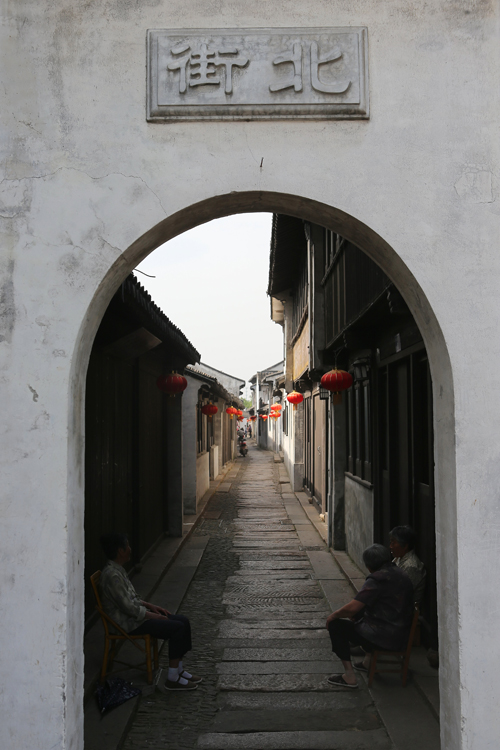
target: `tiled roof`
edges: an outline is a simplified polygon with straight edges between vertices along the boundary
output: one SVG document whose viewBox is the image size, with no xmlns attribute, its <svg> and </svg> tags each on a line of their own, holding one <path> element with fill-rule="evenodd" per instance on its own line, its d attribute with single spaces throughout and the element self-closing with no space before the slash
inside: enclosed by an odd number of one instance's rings
<svg viewBox="0 0 500 750">
<path fill-rule="evenodd" d="M 204 372 L 200 369 L 189 364 L 185 369 L 186 374 L 191 375 L 205 381 L 210 383 L 213 391 L 215 395 L 219 396 L 226 401 L 235 404 L 238 408 L 243 409 L 245 404 L 236 396 L 228 391 L 219 383 L 215 377 Z"/>
<path fill-rule="evenodd" d="M 187 361 L 193 364 L 200 361 L 201 356 L 184 334 L 163 312 L 153 301 L 150 295 L 131 273 L 122 284 L 117 294 L 121 296 L 122 302 L 130 308 L 148 330 L 158 337 L 162 342 L 167 343 L 184 356 Z"/>
</svg>

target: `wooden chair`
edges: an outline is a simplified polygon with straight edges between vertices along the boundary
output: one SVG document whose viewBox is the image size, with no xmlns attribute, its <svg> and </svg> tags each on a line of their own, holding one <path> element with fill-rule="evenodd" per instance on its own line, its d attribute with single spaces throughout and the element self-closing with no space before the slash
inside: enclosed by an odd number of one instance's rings
<svg viewBox="0 0 500 750">
<path fill-rule="evenodd" d="M 153 648 L 154 669 L 158 669 L 158 643 L 157 639 L 148 634 L 138 635 L 129 635 L 103 610 L 99 593 L 99 583 L 102 571 L 98 570 L 90 578 L 96 601 L 96 608 L 101 616 L 105 635 L 104 653 L 100 677 L 100 684 L 104 683 L 107 674 L 111 669 L 115 658 L 118 643 L 128 641 L 136 648 L 145 655 L 148 685 L 153 683 L 153 673 L 151 652 Z M 117 663 L 133 668 L 141 668 L 140 666 L 117 660 Z M 110 626 L 118 632 L 110 632 Z M 140 640 L 144 641 L 144 646 L 138 644 Z"/>
<path fill-rule="evenodd" d="M 409 663 L 411 651 L 413 645 L 419 617 L 419 609 L 416 604 L 407 645 L 405 651 L 388 651 L 377 649 L 371 653 L 371 661 L 368 676 L 368 686 L 371 687 L 375 673 L 401 673 L 402 681 L 402 686 L 405 687 L 407 682 Z M 381 669 L 377 666 L 382 663 L 393 665 L 392 669 L 389 668 Z M 386 656 L 393 657 L 389 659 L 381 658 Z"/>
</svg>

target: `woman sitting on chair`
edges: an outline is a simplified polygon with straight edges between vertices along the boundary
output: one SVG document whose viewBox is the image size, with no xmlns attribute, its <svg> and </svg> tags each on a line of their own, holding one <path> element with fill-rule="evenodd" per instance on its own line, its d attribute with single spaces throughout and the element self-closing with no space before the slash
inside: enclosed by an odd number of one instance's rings
<svg viewBox="0 0 500 750">
<path fill-rule="evenodd" d="M 338 687 L 354 689 L 358 687 L 354 670 L 351 662 L 350 643 L 363 648 L 367 655 L 363 661 L 354 664 L 354 669 L 368 673 L 371 652 L 377 649 L 392 651 L 398 651 L 405 648 L 409 637 L 414 608 L 414 596 L 412 583 L 407 574 L 391 563 L 391 552 L 382 545 L 375 544 L 364 550 L 363 561 L 370 572 L 363 586 L 352 600 L 327 618 L 326 624 L 330 637 L 333 651 L 342 662 L 345 672 L 328 678 L 330 684 Z"/>
<path fill-rule="evenodd" d="M 188 618 L 182 615 L 171 614 L 168 610 L 140 599 L 128 577 L 124 566 L 131 558 L 131 548 L 126 534 L 111 532 L 101 536 L 100 541 L 108 562 L 101 575 L 99 585 L 103 610 L 130 635 L 149 634 L 156 638 L 169 641 L 169 668 L 165 688 L 169 690 L 186 691 L 196 689 L 202 679 L 191 674 L 184 669 L 182 658 L 191 648 L 191 630 Z"/>
</svg>

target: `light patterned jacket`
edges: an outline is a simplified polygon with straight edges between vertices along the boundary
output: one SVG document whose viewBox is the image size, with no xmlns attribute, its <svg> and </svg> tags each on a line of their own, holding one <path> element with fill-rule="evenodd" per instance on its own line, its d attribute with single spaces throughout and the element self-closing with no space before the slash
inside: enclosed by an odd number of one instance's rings
<svg viewBox="0 0 500 750">
<path fill-rule="evenodd" d="M 130 581 L 124 567 L 113 561 L 108 561 L 101 575 L 99 586 L 103 610 L 127 632 L 132 631 L 145 621 L 146 608 L 141 603 L 141 599 Z"/>
<path fill-rule="evenodd" d="M 425 588 L 426 578 L 426 571 L 424 565 L 413 550 L 411 550 L 401 558 L 395 558 L 394 561 L 395 565 L 405 572 L 409 576 L 414 588 L 414 592 L 415 602 L 419 604 L 422 599 Z"/>
</svg>

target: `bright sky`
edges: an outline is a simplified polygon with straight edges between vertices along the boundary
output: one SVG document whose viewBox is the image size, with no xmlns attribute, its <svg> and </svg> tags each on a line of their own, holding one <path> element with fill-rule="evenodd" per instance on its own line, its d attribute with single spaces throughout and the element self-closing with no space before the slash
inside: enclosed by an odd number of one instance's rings
<svg viewBox="0 0 500 750">
<path fill-rule="evenodd" d="M 247 380 L 258 370 L 265 369 L 283 358 L 282 328 L 270 320 L 270 300 L 266 293 L 267 287 L 272 214 L 261 213 L 236 215 L 213 221 L 195 228 L 162 245 L 138 266 L 140 270 L 157 278 L 149 278 L 140 273 L 135 274 L 141 284 L 148 290 L 153 300 L 162 310 L 183 332 L 200 353 L 203 362 L 237 377 Z"/>
</svg>

